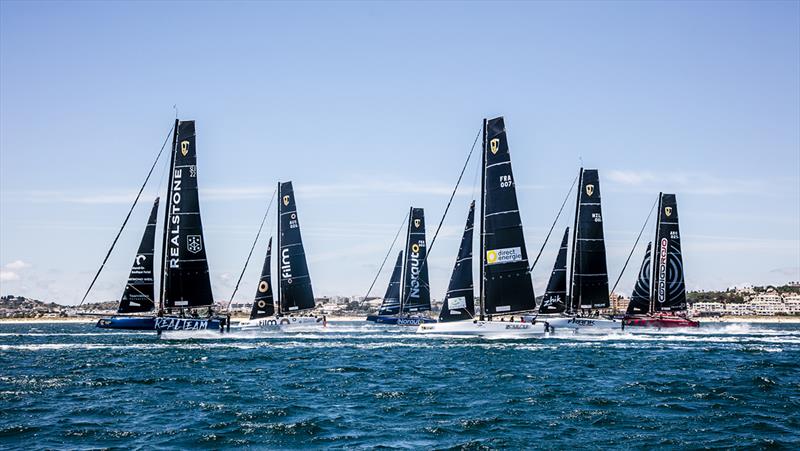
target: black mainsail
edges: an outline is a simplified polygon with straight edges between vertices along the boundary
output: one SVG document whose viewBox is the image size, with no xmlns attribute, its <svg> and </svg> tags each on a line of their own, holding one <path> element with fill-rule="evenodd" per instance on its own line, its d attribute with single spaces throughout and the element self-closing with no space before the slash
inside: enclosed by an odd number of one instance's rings
<svg viewBox="0 0 800 451">
<path fill-rule="evenodd" d="M 424 209 L 411 207 L 410 212 L 406 242 L 401 311 L 403 313 L 431 311 L 430 290 L 427 264 L 423 265 L 426 259 L 427 249 L 425 229 Z"/>
<path fill-rule="evenodd" d="M 574 312 L 580 309 L 600 309 L 610 307 L 607 268 L 601 206 L 601 200 L 598 171 L 594 169 L 585 169 L 581 168 L 573 234 L 572 265 L 572 279 L 570 297 L 570 310 Z"/>
<path fill-rule="evenodd" d="M 654 248 L 654 262 L 653 266 L 651 296 L 652 302 L 651 311 L 681 311 L 686 310 L 686 299 L 684 274 L 681 250 L 677 205 L 675 194 L 668 194 L 660 193 L 658 211 L 659 211 Z"/>
<path fill-rule="evenodd" d="M 481 318 L 485 314 L 506 314 L 533 310 L 535 306 L 535 297 L 528 263 L 528 259 L 518 205 L 505 126 L 503 117 L 484 120 L 482 172 L 481 259 Z"/>
<path fill-rule="evenodd" d="M 302 240 L 293 189 L 292 182 L 279 182 L 278 189 L 279 208 L 278 213 L 278 245 L 279 255 L 278 260 L 279 278 L 278 293 L 280 314 L 287 314 L 315 308 L 315 302 L 309 272 Z"/>
<path fill-rule="evenodd" d="M 271 283 L 271 260 L 272 238 L 270 237 L 268 244 L 267 251 L 252 308 L 250 315 L 250 320 L 254 319 L 273 316 L 275 315 L 275 311 L 272 286 Z"/>
<path fill-rule="evenodd" d="M 651 279 L 650 274 L 652 241 L 647 246 L 646 250 L 633 292 L 625 314 L 647 314 L 650 310 L 650 283 Z"/>
<path fill-rule="evenodd" d="M 163 268 L 162 297 L 163 306 L 170 308 L 191 308 L 214 305 L 199 206 L 197 171 L 195 121 L 176 121 L 175 132 L 170 166 L 162 263 Z"/>
<path fill-rule="evenodd" d="M 567 306 L 567 248 L 568 244 L 569 226 L 565 230 L 559 250 L 540 308 L 539 312 L 544 314 L 551 313 L 561 313 L 565 311 Z"/>
<path fill-rule="evenodd" d="M 475 316 L 472 267 L 473 228 L 474 222 L 475 201 L 471 201 L 470 207 L 459 250 L 439 317 L 439 322 L 446 322 L 471 319 Z"/>
<path fill-rule="evenodd" d="M 153 206 L 135 258 L 118 309 L 118 313 L 134 313 L 149 312 L 155 309 L 153 262 L 155 242 L 156 227 L 159 198 L 155 198 Z"/>
<path fill-rule="evenodd" d="M 398 254 L 395 266 L 391 275 L 390 280 L 381 305 L 378 312 L 379 315 L 397 315 L 400 310 L 400 294 L 401 276 L 403 264 L 403 253 L 401 250 Z"/>
</svg>

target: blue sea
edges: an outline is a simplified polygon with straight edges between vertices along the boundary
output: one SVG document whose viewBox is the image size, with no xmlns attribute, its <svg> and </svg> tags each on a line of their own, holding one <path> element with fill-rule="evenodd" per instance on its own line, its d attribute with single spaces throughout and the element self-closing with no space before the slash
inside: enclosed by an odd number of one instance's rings
<svg viewBox="0 0 800 451">
<path fill-rule="evenodd" d="M 568 335 L 535 339 L 433 338 L 416 336 L 411 329 L 355 323 L 332 323 L 323 331 L 236 335 L 169 333 L 159 338 L 154 334 L 96 330 L 91 324 L 0 324 L 0 447 L 4 449 L 147 449 L 226 448 L 279 449 L 337 448 L 472 449 L 512 448 L 667 449 L 800 449 L 800 325 L 734 324 L 705 325 L 694 332 L 623 333 L 595 336 Z"/>
</svg>

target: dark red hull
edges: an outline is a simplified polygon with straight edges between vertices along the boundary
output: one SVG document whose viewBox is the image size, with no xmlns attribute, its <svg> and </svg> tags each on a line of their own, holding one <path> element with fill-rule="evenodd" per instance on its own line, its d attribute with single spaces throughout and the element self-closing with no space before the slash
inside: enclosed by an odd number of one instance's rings
<svg viewBox="0 0 800 451">
<path fill-rule="evenodd" d="M 624 327 L 638 327 L 661 328 L 675 328 L 698 327 L 700 326 L 700 322 L 677 316 L 664 316 L 626 316 L 623 320 Z"/>
</svg>

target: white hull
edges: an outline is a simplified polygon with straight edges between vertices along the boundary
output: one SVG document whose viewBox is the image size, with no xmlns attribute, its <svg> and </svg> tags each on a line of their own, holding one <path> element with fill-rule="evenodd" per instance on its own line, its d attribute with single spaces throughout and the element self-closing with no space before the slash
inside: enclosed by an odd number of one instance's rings
<svg viewBox="0 0 800 451">
<path fill-rule="evenodd" d="M 537 317 L 537 321 L 546 321 L 550 326 L 552 331 L 557 332 L 567 330 L 580 333 L 586 333 L 597 332 L 602 333 L 617 330 L 622 330 L 622 321 L 617 319 L 610 319 L 603 317 L 594 318 L 582 317 L 554 316 L 547 316 L 541 315 Z"/>
<path fill-rule="evenodd" d="M 323 317 L 267 317 L 239 322 L 236 328 L 240 330 L 290 330 L 294 329 L 323 327 L 327 324 Z"/>
<path fill-rule="evenodd" d="M 546 336 L 546 326 L 544 322 L 538 321 L 534 324 L 527 322 L 478 321 L 470 320 L 465 321 L 456 321 L 452 322 L 421 324 L 415 332 L 419 334 L 438 335 L 486 336 L 496 336 L 500 335 L 517 336 Z"/>
</svg>

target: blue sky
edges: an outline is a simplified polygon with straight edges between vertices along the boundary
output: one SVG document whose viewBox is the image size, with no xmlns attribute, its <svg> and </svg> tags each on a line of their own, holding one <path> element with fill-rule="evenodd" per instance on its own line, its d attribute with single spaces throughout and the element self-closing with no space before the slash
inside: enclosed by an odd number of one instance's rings
<svg viewBox="0 0 800 451">
<path fill-rule="evenodd" d="M 535 255 L 580 164 L 600 169 L 609 268 L 613 284 L 658 191 L 676 192 L 679 201 L 687 283 L 690 289 L 800 281 L 800 7 L 798 2 L 332 3 L 98 3 L 0 2 L 0 291 L 67 303 L 77 302 L 99 264 L 172 122 L 176 103 L 181 118 L 197 120 L 201 202 L 215 298 L 228 298 L 276 181 L 293 179 L 315 294 L 364 294 L 409 204 L 425 208 L 429 226 L 436 224 L 483 117 L 505 115 L 528 249 Z M 153 198 L 164 177 L 150 184 L 90 300 L 117 299 L 121 292 Z M 471 166 L 430 259 L 433 296 L 440 299 L 446 287 L 472 191 L 475 170 Z M 542 294 L 563 228 L 572 220 L 567 210 L 533 275 L 538 294 Z M 237 299 L 252 298 L 266 242 L 261 241 Z M 629 268 L 619 290 L 629 293 L 637 268 Z M 388 274 L 386 270 L 375 291 L 382 295 Z M 631 266 L 638 266 L 645 243 L 641 244 Z"/>
</svg>

